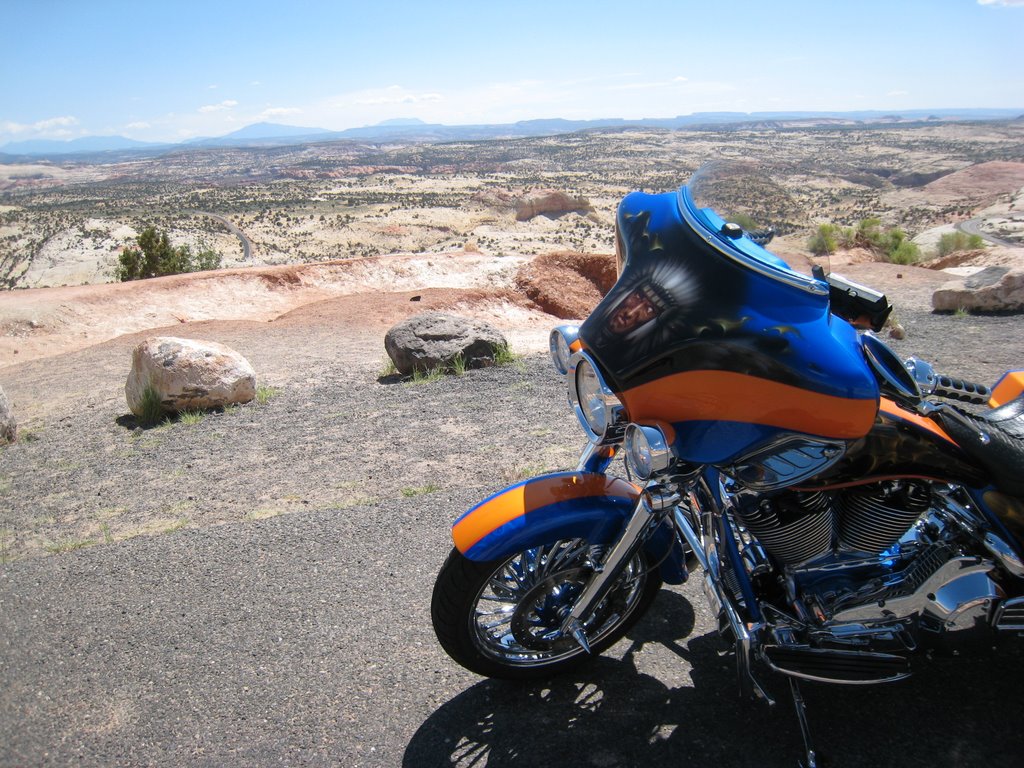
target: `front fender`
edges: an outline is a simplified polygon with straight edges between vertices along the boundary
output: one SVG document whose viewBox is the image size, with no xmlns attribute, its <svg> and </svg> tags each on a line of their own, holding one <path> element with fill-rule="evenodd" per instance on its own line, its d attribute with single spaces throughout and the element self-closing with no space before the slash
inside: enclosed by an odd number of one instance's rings
<svg viewBox="0 0 1024 768">
<path fill-rule="evenodd" d="M 565 472 L 535 477 L 498 492 L 464 513 L 453 525 L 452 534 L 455 547 L 469 559 L 479 561 L 503 559 L 530 548 L 564 538 L 583 538 L 594 544 L 609 544 L 618 537 L 640 494 L 640 489 L 624 480 L 597 473 Z M 672 535 L 663 527 L 646 544 L 656 561 L 663 561 L 662 576 L 667 583 L 679 583 L 686 578 L 683 552 Z"/>
</svg>

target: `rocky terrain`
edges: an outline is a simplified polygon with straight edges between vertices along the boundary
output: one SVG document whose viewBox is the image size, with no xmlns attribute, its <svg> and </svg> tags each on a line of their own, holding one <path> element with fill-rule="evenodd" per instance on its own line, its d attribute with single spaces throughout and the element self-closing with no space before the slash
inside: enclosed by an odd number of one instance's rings
<svg viewBox="0 0 1024 768">
<path fill-rule="evenodd" d="M 81 284 L 0 292 L 0 382 L 19 420 L 19 439 L 0 454 L 0 765 L 114 764 L 541 765 L 556 750 L 577 755 L 576 765 L 633 765 L 655 760 L 743 765 L 768 731 L 774 741 L 764 765 L 791 765 L 801 738 L 787 706 L 755 711 L 722 693 L 736 678 L 719 653 L 698 584 L 663 592 L 647 620 L 591 672 L 541 686 L 513 687 L 481 681 L 454 667 L 433 642 L 428 613 L 430 584 L 450 545 L 447 526 L 467 505 L 522 477 L 573 466 L 583 439 L 544 352 L 551 324 L 587 313 L 612 279 L 611 217 L 618 197 L 632 187 L 670 188 L 708 152 L 760 153 L 817 139 L 838 142 L 851 159 L 816 187 L 811 160 L 792 163 L 791 181 L 813 222 L 832 204 L 850 218 L 877 212 L 893 221 L 945 226 L 992 211 L 1012 220 L 1019 200 L 1020 133 L 1016 126 L 937 127 L 880 134 L 878 146 L 863 147 L 856 134 L 599 135 L 473 146 L 366 148 L 344 162 L 319 149 L 249 154 L 246 167 L 235 152 L 128 165 L 4 170 L 9 185 L 0 203 L 0 257 L 8 279 L 75 273 Z M 916 733 L 920 765 L 1014 765 L 1024 744 L 991 715 L 991 700 L 1010 700 L 1022 681 L 977 663 L 948 668 L 938 668 L 882 693 L 809 688 L 815 723 L 836 765 L 882 765 Z M 954 273 L 881 263 L 865 251 L 848 251 L 817 263 L 889 294 L 906 337 L 891 340 L 900 354 L 924 356 L 942 370 L 986 383 L 1024 362 L 1021 315 L 934 314 L 930 298 Z M 130 414 L 123 394 L 133 346 L 157 333 L 224 343 L 253 363 L 262 397 L 252 403 L 143 430 Z M 414 384 L 387 373 L 383 335 L 398 320 L 432 308 L 487 319 L 505 334 L 520 359 L 514 364 Z M 130 230 L 157 220 L 184 241 L 217 222 L 185 210 L 222 211 L 253 240 L 253 263 L 215 272 L 120 284 L 90 284 Z M 574 208 L 517 221 L 515 204 L 531 187 L 562 190 Z M 1021 264 L 1021 249 L 1003 246 L 959 255 L 946 269 Z M 811 270 L 805 234 L 796 230 L 771 244 L 796 270 Z M 903 189 L 878 170 L 916 166 L 944 176 Z M 948 186 L 963 172 L 971 183 L 963 194 Z M 601 152 L 602 174 L 583 170 Z M 223 233 L 223 248 L 241 248 L 236 236 Z"/>
</svg>

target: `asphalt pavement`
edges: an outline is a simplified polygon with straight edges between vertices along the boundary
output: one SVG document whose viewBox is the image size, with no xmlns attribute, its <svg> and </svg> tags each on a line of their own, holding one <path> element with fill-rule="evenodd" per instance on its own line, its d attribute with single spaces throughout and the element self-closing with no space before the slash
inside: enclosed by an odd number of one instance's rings
<svg viewBox="0 0 1024 768">
<path fill-rule="evenodd" d="M 435 644 L 428 616 L 432 581 L 448 550 L 447 523 L 475 499 L 466 492 L 439 493 L 339 511 L 285 515 L 261 521 L 189 529 L 0 566 L 0 764 L 10 766 L 63 765 L 558 766 L 796 765 L 801 740 L 783 681 L 768 679 L 777 706 L 738 700 L 733 665 L 717 639 L 696 579 L 680 588 L 664 589 L 646 618 L 605 657 L 569 676 L 530 686 L 484 680 L 456 667 Z M 1019 766 L 1024 743 L 1020 727 L 1023 672 L 1018 654 L 999 659 L 935 660 L 907 682 L 865 689 L 804 685 L 818 748 L 828 765 Z"/>
</svg>

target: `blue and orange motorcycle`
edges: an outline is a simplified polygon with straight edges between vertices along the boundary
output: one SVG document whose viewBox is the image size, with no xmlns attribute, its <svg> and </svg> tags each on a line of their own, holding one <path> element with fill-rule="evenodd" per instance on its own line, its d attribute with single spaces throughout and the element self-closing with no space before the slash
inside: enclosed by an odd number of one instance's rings
<svg viewBox="0 0 1024 768">
<path fill-rule="evenodd" d="M 453 524 L 454 547 L 435 584 L 431 617 L 442 648 L 461 666 L 488 677 L 531 679 L 562 672 L 615 643 L 644 614 L 662 583 L 681 583 L 696 566 L 724 637 L 734 648 L 742 688 L 770 701 L 758 678 L 768 671 L 788 677 L 805 740 L 807 765 L 815 764 L 798 680 L 870 685 L 908 677 L 910 655 L 935 648 L 965 650 L 1024 633 L 1024 371 L 1008 372 L 992 389 L 939 374 L 921 359 L 902 360 L 876 336 L 891 309 L 885 296 L 834 275 L 797 273 L 763 246 L 771 236 L 735 213 L 744 203 L 757 202 L 761 191 L 733 166 L 703 168 L 678 193 L 631 193 L 619 205 L 616 224 L 618 282 L 582 325 L 557 327 L 550 338 L 554 366 L 567 378 L 568 398 L 589 441 L 575 471 L 536 477 L 499 492 L 465 513 Z M 609 473 L 617 455 L 624 459 L 623 478 Z"/>
</svg>

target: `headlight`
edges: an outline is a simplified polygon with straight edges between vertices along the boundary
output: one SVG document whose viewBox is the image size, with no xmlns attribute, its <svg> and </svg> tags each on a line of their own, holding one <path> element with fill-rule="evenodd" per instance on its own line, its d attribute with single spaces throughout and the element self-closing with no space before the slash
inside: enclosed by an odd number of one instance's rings
<svg viewBox="0 0 1024 768">
<path fill-rule="evenodd" d="M 673 457 L 664 434 L 660 428 L 635 424 L 629 424 L 625 432 L 625 460 L 630 471 L 637 479 L 645 481 L 671 467 Z"/>
<path fill-rule="evenodd" d="M 621 441 L 624 428 L 625 411 L 618 399 L 606 384 L 595 364 L 585 352 L 578 352 L 571 359 L 567 374 L 569 391 L 569 399 L 583 428 L 592 442 L 599 444 L 615 443 Z"/>
<path fill-rule="evenodd" d="M 571 325 L 562 325 L 553 329 L 549 337 L 549 346 L 553 364 L 559 373 L 565 375 L 568 370 L 573 352 L 572 347 L 578 340 L 579 327 Z"/>
</svg>

